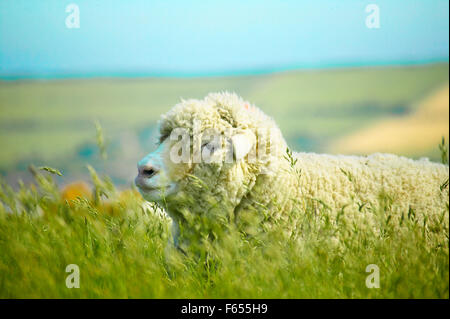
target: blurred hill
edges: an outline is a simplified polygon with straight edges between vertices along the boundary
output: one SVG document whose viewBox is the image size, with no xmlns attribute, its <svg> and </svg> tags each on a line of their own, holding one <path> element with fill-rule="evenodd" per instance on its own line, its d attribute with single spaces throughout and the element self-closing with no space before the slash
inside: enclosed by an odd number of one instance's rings
<svg viewBox="0 0 450 319">
<path fill-rule="evenodd" d="M 334 152 L 357 152 L 387 151 L 416 157 L 429 156 L 435 159 L 439 158 L 433 147 L 439 143 L 441 135 L 448 134 L 448 64 L 434 64 L 421 66 L 360 68 L 308 71 L 294 71 L 255 76 L 195 78 L 100 79 L 45 81 L 0 81 L 0 174 L 13 183 L 19 177 L 26 178 L 26 169 L 29 164 L 54 166 L 64 172 L 63 182 L 82 177 L 87 173 L 85 165 L 90 162 L 95 168 L 112 176 L 117 184 L 130 184 L 135 174 L 137 161 L 155 147 L 153 138 L 158 117 L 182 98 L 201 98 L 213 91 L 233 91 L 255 104 L 276 120 L 292 148 L 299 151 Z M 100 158 L 96 143 L 95 120 L 100 121 L 106 137 L 108 158 L 105 162 Z"/>
<path fill-rule="evenodd" d="M 376 152 L 384 152 L 415 156 L 430 154 L 434 157 L 437 156 L 438 149 L 436 145 L 443 135 L 448 142 L 449 138 L 449 86 L 446 84 L 419 102 L 416 108 L 417 110 L 410 114 L 381 121 L 367 128 L 362 129 L 338 140 L 332 148 L 335 152 L 365 154 Z"/>
</svg>

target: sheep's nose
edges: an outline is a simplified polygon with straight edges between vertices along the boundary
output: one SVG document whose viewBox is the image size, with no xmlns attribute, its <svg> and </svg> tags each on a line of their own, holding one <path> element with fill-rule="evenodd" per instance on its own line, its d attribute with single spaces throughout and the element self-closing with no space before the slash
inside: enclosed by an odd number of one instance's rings
<svg viewBox="0 0 450 319">
<path fill-rule="evenodd" d="M 157 174 L 158 172 L 158 170 L 153 166 L 149 164 L 144 164 L 146 165 L 139 165 L 138 168 L 138 175 L 144 178 L 150 178 Z"/>
</svg>

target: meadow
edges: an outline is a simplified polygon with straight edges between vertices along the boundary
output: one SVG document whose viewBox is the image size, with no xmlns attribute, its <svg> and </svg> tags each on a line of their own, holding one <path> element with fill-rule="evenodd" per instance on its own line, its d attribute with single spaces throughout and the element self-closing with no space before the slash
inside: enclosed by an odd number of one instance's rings
<svg viewBox="0 0 450 319">
<path fill-rule="evenodd" d="M 448 135 L 448 99 L 448 63 L 415 67 L 379 68 L 294 72 L 255 76 L 183 79 L 110 79 L 4 82 L 0 83 L 0 244 L 0 298 L 449 298 L 449 209 L 430 216 L 423 216 L 414 210 L 396 211 L 389 196 L 380 196 L 380 209 L 343 210 L 334 213 L 322 205 L 312 204 L 301 198 L 304 209 L 290 212 L 297 226 L 289 237 L 283 236 L 283 224 L 267 226 L 262 220 L 255 223 L 256 232 L 249 236 L 231 226 L 221 230 L 220 241 L 199 237 L 193 253 L 186 256 L 171 248 L 170 223 L 157 206 L 147 205 L 131 183 L 135 175 L 136 162 L 153 147 L 151 138 L 157 118 L 180 98 L 200 98 L 209 92 L 224 90 L 235 91 L 274 117 L 294 150 L 365 153 L 388 146 L 393 152 L 414 157 L 429 156 L 434 160 L 449 163 L 446 141 L 439 146 L 442 136 Z M 80 288 L 66 288 L 66 266 L 77 264 L 80 271 Z M 379 288 L 367 288 L 368 265 L 377 265 L 380 275 Z M 69 192 L 61 187 L 74 180 L 84 180 Z M 448 181 L 440 191 L 448 194 Z"/>
<path fill-rule="evenodd" d="M 425 217 L 412 210 L 401 212 L 393 210 L 390 196 L 380 197 L 380 210 L 365 209 L 358 211 L 331 212 L 325 206 L 305 205 L 306 209 L 292 211 L 290 215 L 297 225 L 296 229 L 289 237 L 283 236 L 283 224 L 268 226 L 263 222 L 254 222 L 254 229 L 265 230 L 244 234 L 231 225 L 219 231 L 216 241 L 199 235 L 192 250 L 186 256 L 170 246 L 169 221 L 153 206 L 142 206 L 142 199 L 135 190 L 117 191 L 109 178 L 98 176 L 94 169 L 90 168 L 94 188 L 92 193 L 71 200 L 63 196 L 54 181 L 50 169 L 40 170 L 31 166 L 30 171 L 35 181 L 32 187 L 22 186 L 17 192 L 4 183 L 0 189 L 0 298 L 449 298 L 449 209 Z M 66 266 L 76 264 L 79 269 L 79 288 L 68 288 Z M 373 265 L 379 268 L 379 284 L 374 288 L 370 286 Z M 258 215 L 265 216 L 263 207 Z"/>
</svg>

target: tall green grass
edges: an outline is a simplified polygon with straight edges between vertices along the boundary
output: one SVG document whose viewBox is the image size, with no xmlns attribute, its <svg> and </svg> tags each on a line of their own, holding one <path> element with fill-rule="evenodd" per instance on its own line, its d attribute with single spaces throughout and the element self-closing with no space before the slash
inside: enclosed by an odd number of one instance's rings
<svg viewBox="0 0 450 319">
<path fill-rule="evenodd" d="M 260 223 L 262 231 L 247 236 L 232 226 L 223 229 L 218 240 L 198 239 L 194 252 L 185 255 L 170 246 L 169 220 L 158 213 L 158 207 L 142 205 L 143 201 L 135 190 L 118 192 L 107 177 L 100 177 L 90 166 L 93 188 L 93 196 L 68 202 L 62 198 L 52 176 L 52 169 L 37 170 L 31 167 L 30 172 L 34 177 L 34 183 L 14 190 L 3 182 L 0 188 L 0 298 L 288 298 L 449 298 L 449 248 L 448 209 L 432 216 L 423 216 L 411 210 L 404 212 L 395 211 L 388 195 L 380 197 L 381 209 L 375 210 L 361 207 L 355 211 L 344 209 L 334 213 L 318 202 L 300 198 L 302 208 L 291 212 L 294 231 L 288 237 L 284 236 L 285 225 L 273 223 L 270 228 Z M 80 270 L 80 288 L 67 289 L 65 268 L 70 264 L 77 264 Z M 366 288 L 367 275 L 366 267 L 371 264 L 378 265 L 380 272 L 380 288 Z"/>
</svg>

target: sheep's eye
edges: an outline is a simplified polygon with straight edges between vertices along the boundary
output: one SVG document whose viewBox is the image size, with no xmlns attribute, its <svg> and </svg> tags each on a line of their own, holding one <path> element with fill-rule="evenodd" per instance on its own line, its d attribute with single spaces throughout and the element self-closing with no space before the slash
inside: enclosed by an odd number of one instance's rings
<svg viewBox="0 0 450 319">
<path fill-rule="evenodd" d="M 212 144 L 214 143 L 209 142 L 207 143 L 206 143 L 202 145 L 202 149 L 206 147 L 206 149 L 207 149 L 211 152 L 209 153 L 213 153 L 217 149 L 216 145 Z"/>
</svg>

